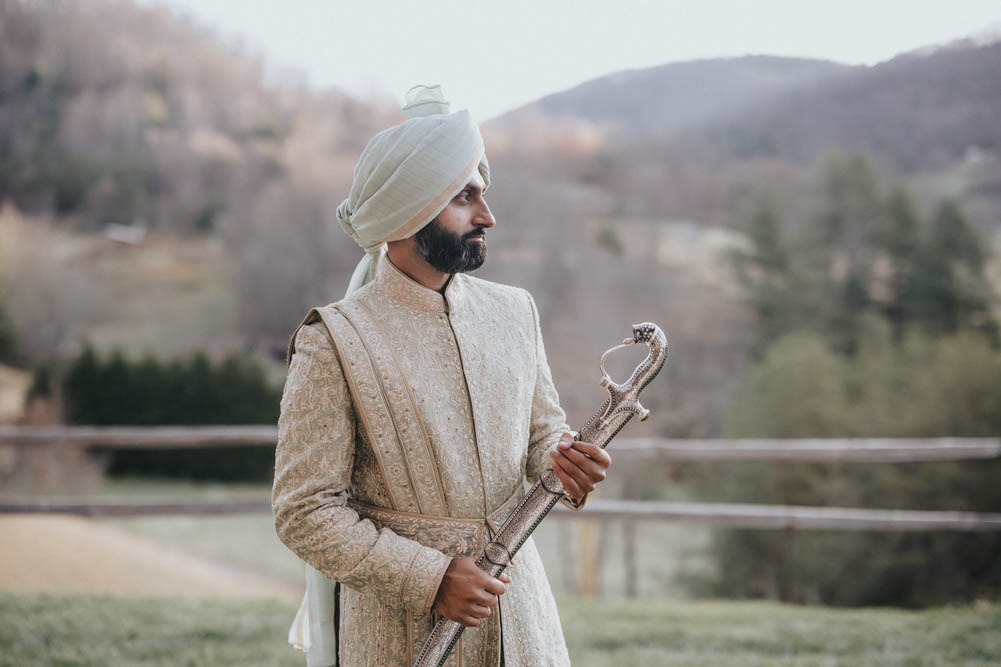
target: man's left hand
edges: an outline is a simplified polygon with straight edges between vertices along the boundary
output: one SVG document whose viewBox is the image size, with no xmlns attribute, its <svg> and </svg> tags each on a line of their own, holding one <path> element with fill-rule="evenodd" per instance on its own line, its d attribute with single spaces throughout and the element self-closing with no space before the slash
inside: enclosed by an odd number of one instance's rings
<svg viewBox="0 0 1001 667">
<path fill-rule="evenodd" d="M 605 479 L 607 471 L 611 462 L 609 454 L 603 449 L 591 443 L 573 440 L 573 433 L 564 433 L 555 449 L 549 451 L 553 461 L 553 470 L 562 483 L 566 494 L 576 502 L 580 502 L 586 494 L 594 491 L 596 484 Z"/>
</svg>

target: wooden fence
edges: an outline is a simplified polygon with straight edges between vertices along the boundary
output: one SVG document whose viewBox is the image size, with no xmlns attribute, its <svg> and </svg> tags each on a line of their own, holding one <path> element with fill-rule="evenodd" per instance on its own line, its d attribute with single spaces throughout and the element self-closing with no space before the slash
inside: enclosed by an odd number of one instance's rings
<svg viewBox="0 0 1001 667">
<path fill-rule="evenodd" d="M 585 511 L 576 512 L 558 505 L 552 515 L 564 519 L 585 521 L 608 520 L 693 522 L 743 527 L 791 530 L 872 530 L 894 532 L 939 531 L 984 532 L 1001 530 L 1001 514 L 942 511 L 894 510 L 729 503 L 670 502 L 595 499 L 588 501 Z M 0 498 L 0 513 L 58 513 L 91 516 L 110 516 L 234 514 L 271 512 L 271 503 L 265 499 L 247 499 L 212 501 L 164 501 L 153 499 L 141 503 L 76 499 L 44 499 Z"/>
<path fill-rule="evenodd" d="M 557 510 L 556 517 L 583 520 L 613 519 L 697 522 L 750 528 L 901 531 L 945 530 L 950 531 L 1001 531 L 1001 514 L 771 505 L 674 502 L 641 502 L 593 499 L 584 513 Z M 935 461 L 995 458 L 1001 456 L 1001 438 L 875 439 L 810 439 L 788 440 L 762 439 L 726 440 L 618 439 L 613 446 L 616 462 L 697 461 L 850 462 L 854 463 Z M 77 426 L 32 427 L 0 426 L 0 446 L 93 447 L 168 449 L 185 447 L 255 445 L 272 447 L 278 438 L 275 426 L 216 426 L 98 427 Z M 84 499 L 0 498 L 0 513 L 67 513 L 96 516 L 166 514 L 223 514 L 271 511 L 267 499 L 214 501 L 166 502 L 153 499 L 143 503 L 106 502 Z"/>
<path fill-rule="evenodd" d="M 612 447 L 616 460 L 687 461 L 868 462 L 909 462 L 996 458 L 1001 456 L 1001 438 L 860 439 L 700 439 L 618 438 Z M 162 449 L 210 446 L 274 445 L 278 437 L 277 427 L 264 425 L 215 425 L 209 426 L 161 426 L 139 427 L 117 426 L 0 426 L 0 445 L 39 445 L 96 446 L 135 449 Z"/>
<path fill-rule="evenodd" d="M 636 523 L 645 521 L 702 523 L 744 528 L 794 530 L 940 531 L 981 532 L 1001 530 L 1001 514 L 946 511 L 927 511 L 723 503 L 627 501 L 593 498 L 582 513 L 557 506 L 552 516 L 578 523 L 576 553 L 580 556 L 576 592 L 586 596 L 597 593 L 600 556 L 599 537 L 601 523 L 612 520 L 622 523 L 627 596 L 635 596 L 637 591 Z M 689 440 L 642 438 L 619 438 L 613 445 L 613 456 L 617 464 L 647 464 L 657 462 L 688 461 L 852 462 L 860 463 L 940 461 L 1001 458 L 1001 438 L 875 439 L 795 439 Z M 0 447 L 90 448 L 169 449 L 186 447 L 256 445 L 273 447 L 278 438 L 275 426 L 240 426 L 82 427 L 22 427 L 0 426 Z M 270 503 L 266 498 L 207 501 L 168 501 L 153 499 L 137 502 L 63 498 L 4 498 L 0 491 L 0 513 L 65 513 L 89 516 L 188 515 L 254 513 L 270 513 Z"/>
</svg>

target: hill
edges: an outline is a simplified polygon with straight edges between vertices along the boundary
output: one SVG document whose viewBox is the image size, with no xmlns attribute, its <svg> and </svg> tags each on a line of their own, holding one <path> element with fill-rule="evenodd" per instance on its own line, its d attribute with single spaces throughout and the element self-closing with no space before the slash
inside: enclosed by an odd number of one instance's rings
<svg viewBox="0 0 1001 667">
<path fill-rule="evenodd" d="M 176 17 L 168 8 L 102 0 L 43 3 L 8 0 L 0 3 L 0 196 L 29 214 L 50 214 L 79 229 L 96 230 L 107 224 L 141 222 L 150 228 L 205 233 L 219 230 L 237 199 L 293 181 L 302 188 L 349 185 L 354 158 L 368 135 L 389 122 L 389 115 L 333 90 L 314 95 L 296 85 L 265 81 L 258 59 L 221 44 L 210 31 Z"/>
<path fill-rule="evenodd" d="M 281 351 L 294 324 L 311 305 L 332 301 L 358 258 L 358 247 L 338 230 L 330 200 L 349 188 L 355 160 L 370 135 L 400 119 L 400 111 L 382 109 L 333 90 L 314 93 L 291 81 L 266 80 L 258 59 L 221 43 L 211 31 L 182 19 L 166 8 L 112 0 L 79 0 L 57 3 L 2 0 L 0 4 L 0 203 L 11 216 L 23 216 L 38 232 L 99 245 L 101 254 L 128 258 L 121 268 L 143 270 L 128 246 L 97 235 L 115 223 L 129 226 L 146 245 L 166 237 L 219 244 L 213 250 L 226 257 L 213 268 L 226 274 L 228 308 L 237 311 L 228 338 Z M 71 351 L 90 327 L 72 326 L 62 340 L 37 345 L 38 312 L 45 302 L 36 289 L 72 289 L 74 303 L 92 303 L 105 289 L 101 282 L 47 278 L 38 267 L 60 271 L 55 249 L 37 243 L 45 263 L 0 262 L 0 285 L 16 285 L 18 294 L 0 296 L 13 321 L 27 362 Z M 145 302 L 155 315 L 173 295 L 156 290 L 145 294 Z M 22 251 L 15 239 L 4 238 L 0 253 L 7 259 Z M 79 261 L 87 275 L 88 258 Z"/>
<path fill-rule="evenodd" d="M 102 349 L 122 342 L 131 353 L 180 354 L 200 344 L 219 351 L 235 345 L 269 351 L 279 375 L 288 336 L 309 307 L 338 299 L 361 253 L 334 221 L 335 204 L 347 193 L 355 161 L 369 136 L 401 119 L 399 111 L 352 99 L 336 90 L 314 93 L 285 81 L 265 80 L 259 61 L 163 8 L 110 0 L 46 3 L 0 0 L 0 201 L 0 304 L 16 331 L 24 365 L 72 354 L 88 337 Z M 648 399 L 651 409 L 663 405 L 660 434 L 707 436 L 718 432 L 719 412 L 743 369 L 747 316 L 727 260 L 760 193 L 769 191 L 790 228 L 814 216 L 823 182 L 811 156 L 829 146 L 871 150 L 882 161 L 914 168 L 947 162 L 909 179 L 924 215 L 945 195 L 957 197 L 975 223 L 993 231 L 1001 217 L 1001 165 L 990 142 L 999 125 L 979 122 L 1000 107 L 988 76 L 997 48 L 973 43 L 905 56 L 872 68 L 767 56 L 679 63 L 603 77 L 483 125 L 494 179 L 488 198 L 499 223 L 491 237 L 491 259 L 479 275 L 528 288 L 536 296 L 552 347 L 551 364 L 571 416 L 589 417 L 594 399 L 591 360 L 621 336 L 626 322 L 648 320 L 664 323 L 682 350 L 669 369 L 688 389 L 673 398 L 665 388 Z M 111 223 L 127 223 L 143 240 L 130 244 L 99 234 Z M 922 92 L 930 102 L 907 111 L 906 91 Z M 893 134 L 897 116 L 912 119 L 909 131 Z M 944 88 L 923 92 L 921 81 Z"/>
<path fill-rule="evenodd" d="M 665 138 L 684 132 L 714 119 L 739 114 L 788 91 L 810 85 L 856 68 L 827 61 L 759 55 L 736 58 L 724 58 L 672 63 L 647 69 L 623 71 L 586 82 L 566 91 L 552 94 L 491 121 L 491 125 L 500 128 L 513 126 L 526 115 L 544 115 L 556 118 L 570 116 L 615 129 L 634 138 Z"/>
<path fill-rule="evenodd" d="M 612 74 L 545 97 L 492 121 L 491 126 L 501 130 L 517 127 L 528 119 L 557 126 L 572 119 L 593 124 L 605 131 L 640 143 L 680 141 L 738 160 L 765 158 L 808 163 L 829 149 L 866 152 L 884 164 L 905 173 L 944 168 L 973 149 L 994 154 L 1001 148 L 1001 86 L 996 85 L 1001 67 L 1001 41 L 965 40 L 943 47 L 923 48 L 872 66 L 849 66 L 826 61 L 764 56 L 692 61 Z"/>
<path fill-rule="evenodd" d="M 906 173 L 944 168 L 974 149 L 996 155 L 1001 148 L 1001 86 L 997 85 L 1001 66 L 1001 42 L 980 46 L 972 45 L 903 54 L 884 63 L 794 90 L 787 90 L 764 105 L 723 121 L 709 121 L 700 135 L 706 143 L 738 158 L 777 157 L 802 162 L 811 161 L 828 149 L 865 152 Z"/>
</svg>

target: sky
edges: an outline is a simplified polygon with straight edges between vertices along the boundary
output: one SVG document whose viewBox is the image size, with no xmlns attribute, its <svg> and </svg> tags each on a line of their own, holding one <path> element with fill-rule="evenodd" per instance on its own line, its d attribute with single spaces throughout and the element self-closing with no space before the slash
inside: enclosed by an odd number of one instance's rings
<svg viewBox="0 0 1001 667">
<path fill-rule="evenodd" d="M 454 110 L 467 108 L 481 121 L 544 96 L 609 73 L 695 59 L 761 54 L 827 59 L 849 64 L 875 64 L 903 52 L 987 31 L 1001 36 L 1001 1 L 953 0 L 944 3 L 915 0 L 841 0 L 837 2 L 800 0 L 603 0 L 508 0 L 491 2 L 428 0 L 136 0 L 142 5 L 164 5 L 214 31 L 223 41 L 262 58 L 272 79 L 296 82 L 317 90 L 334 87 L 357 97 L 402 104 L 404 91 L 416 84 L 440 83 Z"/>
</svg>

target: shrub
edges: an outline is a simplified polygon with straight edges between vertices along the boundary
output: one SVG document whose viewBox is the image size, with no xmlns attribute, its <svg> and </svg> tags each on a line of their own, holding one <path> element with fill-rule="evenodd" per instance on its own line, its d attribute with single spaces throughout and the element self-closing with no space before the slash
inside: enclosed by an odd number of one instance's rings
<svg viewBox="0 0 1001 667">
<path fill-rule="evenodd" d="M 895 346 L 888 329 L 865 336 L 855 358 L 837 356 L 818 334 L 797 333 L 778 340 L 748 375 L 727 416 L 726 427 L 730 437 L 874 436 L 919 437 L 995 435 L 1001 431 L 1001 354 L 985 337 L 969 334 L 939 339 L 912 337 Z M 800 603 L 922 606 L 1001 595 L 1001 535 L 944 533 L 794 532 L 721 530 L 715 536 L 716 575 L 709 588 L 716 595 L 771 598 Z M 1001 460 L 930 463 L 886 464 L 733 464 L 701 468 L 697 477 L 698 494 L 715 501 L 934 510 L 997 511 L 1001 506 Z"/>
<path fill-rule="evenodd" d="M 117 350 L 105 359 L 100 358 L 92 347 L 88 346 L 70 363 L 63 379 L 63 397 L 67 422 L 74 424 L 112 425 L 224 424 L 274 424 L 278 418 L 281 389 L 269 383 L 262 362 L 254 355 L 231 353 L 217 363 L 200 350 L 188 358 L 162 362 L 151 356 L 133 362 Z M 108 472 L 113 475 L 142 475 L 231 480 L 270 479 L 273 469 L 273 448 L 246 445 L 242 447 L 207 447 L 171 450 L 107 449 Z"/>
</svg>

